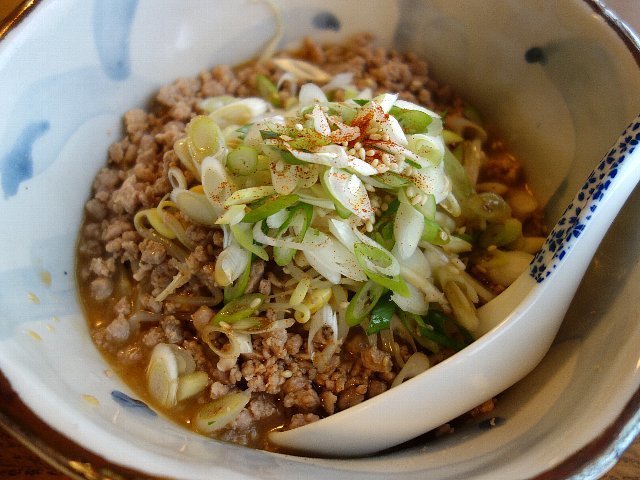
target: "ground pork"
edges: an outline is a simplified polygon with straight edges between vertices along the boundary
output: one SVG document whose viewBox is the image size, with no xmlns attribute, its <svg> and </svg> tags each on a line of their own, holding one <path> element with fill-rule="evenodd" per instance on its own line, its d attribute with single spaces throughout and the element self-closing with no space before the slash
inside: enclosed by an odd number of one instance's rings
<svg viewBox="0 0 640 480">
<path fill-rule="evenodd" d="M 320 404 L 320 399 L 308 378 L 298 376 L 296 377 L 292 377 L 285 382 L 282 387 L 282 390 L 285 394 L 283 401 L 283 405 L 287 408 L 295 407 L 303 411 L 314 411 Z"/>
<path fill-rule="evenodd" d="M 104 300 L 110 297 L 113 292 L 113 283 L 111 279 L 103 277 L 93 279 L 90 284 L 90 288 L 91 294 L 94 299 L 99 301 Z"/>
</svg>

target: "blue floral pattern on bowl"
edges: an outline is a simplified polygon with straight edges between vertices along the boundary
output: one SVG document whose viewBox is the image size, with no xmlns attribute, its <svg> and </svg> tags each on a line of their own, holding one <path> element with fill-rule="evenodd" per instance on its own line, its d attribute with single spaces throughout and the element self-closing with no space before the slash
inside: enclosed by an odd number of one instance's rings
<svg viewBox="0 0 640 480">
<path fill-rule="evenodd" d="M 625 129 L 616 144 L 603 158 L 589 176 L 548 237 L 543 247 L 532 260 L 530 267 L 530 275 L 539 283 L 545 280 L 557 267 L 569 251 L 573 248 L 588 225 L 603 199 L 606 192 L 612 185 L 621 165 L 634 151 L 640 141 L 640 115 Z"/>
<path fill-rule="evenodd" d="M 120 405 L 127 408 L 139 410 L 156 417 L 156 413 L 144 402 L 140 400 L 133 398 L 126 394 L 118 390 L 113 390 L 111 393 L 113 400 Z"/>
</svg>

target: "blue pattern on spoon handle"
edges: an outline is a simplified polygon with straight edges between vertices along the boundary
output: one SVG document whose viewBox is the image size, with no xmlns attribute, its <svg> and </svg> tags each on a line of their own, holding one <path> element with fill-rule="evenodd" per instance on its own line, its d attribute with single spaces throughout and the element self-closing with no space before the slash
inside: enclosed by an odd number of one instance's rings
<svg viewBox="0 0 640 480">
<path fill-rule="evenodd" d="M 616 144 L 604 157 L 590 175 L 580 190 L 569 205 L 547 239 L 543 247 L 534 258 L 530 265 L 530 275 L 539 283 L 543 282 L 557 267 L 562 261 L 566 254 L 579 242 L 581 234 L 586 229 L 598 209 L 606 200 L 608 191 L 615 189 L 616 179 L 621 168 L 640 168 L 640 152 L 632 155 L 640 141 L 640 114 L 625 130 L 619 138 Z"/>
</svg>

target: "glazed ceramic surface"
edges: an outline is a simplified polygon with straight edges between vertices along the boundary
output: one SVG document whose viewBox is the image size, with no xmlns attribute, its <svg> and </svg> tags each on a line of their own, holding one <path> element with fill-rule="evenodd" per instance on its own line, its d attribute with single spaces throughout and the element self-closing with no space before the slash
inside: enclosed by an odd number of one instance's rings
<svg viewBox="0 0 640 480">
<path fill-rule="evenodd" d="M 260 478 L 357 479 L 388 478 L 477 479 L 532 478 L 551 469 L 556 479 L 580 471 L 580 478 L 594 478 L 604 471 L 635 431 L 635 422 L 611 432 L 593 460 L 579 454 L 613 424 L 639 387 L 640 316 L 634 300 L 639 292 L 640 193 L 636 189 L 596 255 L 549 353 L 529 376 L 502 395 L 492 421 L 485 419 L 438 440 L 419 439 L 398 449 L 371 457 L 345 460 L 296 457 L 256 451 L 199 437 L 169 422 L 139 404 L 119 379 L 105 374 L 107 366 L 93 346 L 77 302 L 74 275 L 74 249 L 77 229 L 94 174 L 105 161 L 108 145 L 120 136 L 120 118 L 128 108 L 144 106 L 158 86 L 221 63 L 237 63 L 257 55 L 276 29 L 273 15 L 266 3 L 241 0 L 154 1 L 150 0 L 44 0 L 0 41 L 0 219 L 0 369 L 25 404 L 52 427 L 113 463 L 149 474 L 180 478 Z M 637 39 L 612 26 L 595 2 L 542 0 L 430 1 L 281 1 L 285 32 L 280 47 L 294 45 L 304 34 L 336 42 L 362 30 L 373 31 L 381 43 L 428 57 L 433 75 L 455 86 L 492 121 L 523 161 L 532 187 L 548 205 L 548 218 L 553 225 L 590 170 L 640 110 L 640 75 Z M 498 362 L 517 364 L 517 345 L 494 353 Z M 491 381 L 492 371 L 481 371 L 469 380 L 480 385 Z M 561 469 L 571 457 L 578 467 Z M 525 342 L 545 341 L 530 336 Z"/>
</svg>

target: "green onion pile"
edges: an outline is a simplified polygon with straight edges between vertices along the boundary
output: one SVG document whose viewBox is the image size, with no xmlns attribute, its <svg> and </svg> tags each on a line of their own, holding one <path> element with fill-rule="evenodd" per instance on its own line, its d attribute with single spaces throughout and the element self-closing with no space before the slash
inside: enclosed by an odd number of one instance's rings
<svg viewBox="0 0 640 480">
<path fill-rule="evenodd" d="M 214 281 L 224 289 L 224 304 L 199 334 L 227 367 L 252 349 L 252 335 L 303 324 L 308 331 L 307 350 L 316 366 L 327 362 L 351 328 L 359 328 L 388 351 L 400 371 L 394 384 L 429 367 L 427 354 L 460 350 L 473 341 L 478 325 L 476 305 L 490 300 L 495 294 L 466 271 L 471 257 L 496 284 L 506 286 L 528 263 L 537 244 L 522 237 L 522 223 L 511 215 L 509 204 L 494 192 L 475 192 L 474 165 L 478 165 L 486 135 L 479 124 L 464 118 L 464 129 L 477 133 L 471 140 L 443 127 L 443 119 L 435 112 L 387 93 L 373 97 L 369 91 L 358 91 L 351 85 L 340 85 L 348 100 L 331 102 L 334 92 L 310 82 L 301 86 L 295 101 L 281 102 L 276 85 L 264 76 L 257 76 L 257 90 L 262 97 L 249 98 L 217 97 L 204 100 L 200 106 L 204 114 L 194 117 L 173 148 L 181 164 L 171 167 L 167 173 L 173 190 L 156 208 L 140 211 L 135 218 L 136 229 L 145 237 L 161 242 L 175 258 L 183 262 L 191 248 L 182 218 L 224 232 L 224 244 L 215 264 Z M 258 258 L 267 262 L 267 269 L 283 281 L 271 294 L 246 293 L 253 264 Z M 186 262 L 168 286 L 155 297 L 160 302 L 178 290 L 193 275 Z M 332 339 L 321 352 L 313 341 L 316 332 L 330 326 Z M 398 340 L 413 347 L 414 355 L 407 361 L 400 352 Z M 237 403 L 241 409 L 248 399 L 239 395 Z M 210 431 L 212 425 L 204 423 L 201 430 Z"/>
</svg>

